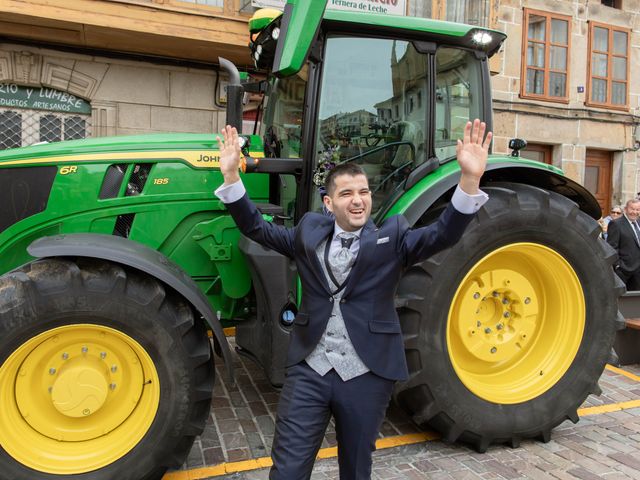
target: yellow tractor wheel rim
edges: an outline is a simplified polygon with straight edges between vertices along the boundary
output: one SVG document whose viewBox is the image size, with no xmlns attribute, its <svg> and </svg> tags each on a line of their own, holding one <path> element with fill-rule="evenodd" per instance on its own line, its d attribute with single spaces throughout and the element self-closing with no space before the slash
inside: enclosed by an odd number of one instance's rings
<svg viewBox="0 0 640 480">
<path fill-rule="evenodd" d="M 30 339 L 14 351 L 0 368 L 0 446 L 18 462 L 34 470 L 51 474 L 68 475 L 85 473 L 107 466 L 125 455 L 139 443 L 152 424 L 157 412 L 160 396 L 159 378 L 152 360 L 143 347 L 129 336 L 108 327 L 86 324 L 76 324 L 52 329 Z"/>
<path fill-rule="evenodd" d="M 530 243 L 514 243 L 495 250 L 476 263 L 462 281 L 454 296 L 449 313 L 447 329 L 447 343 L 450 359 L 459 378 L 468 389 L 481 398 L 498 404 L 513 404 L 528 401 L 548 391 L 567 372 L 577 353 L 583 335 L 585 323 L 585 300 L 580 281 L 570 264 L 557 252 L 543 245 Z"/>
</svg>

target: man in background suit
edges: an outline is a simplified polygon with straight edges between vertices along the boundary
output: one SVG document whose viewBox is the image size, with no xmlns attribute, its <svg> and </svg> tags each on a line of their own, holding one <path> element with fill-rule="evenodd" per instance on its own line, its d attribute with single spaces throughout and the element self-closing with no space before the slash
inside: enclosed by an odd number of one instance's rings
<svg viewBox="0 0 640 480">
<path fill-rule="evenodd" d="M 616 265 L 615 270 L 618 275 L 625 283 L 628 290 L 640 290 L 640 227 L 637 220 L 640 216 L 640 199 L 632 199 L 626 202 L 624 209 L 624 215 L 609 222 L 607 229 L 607 242 L 615 249 L 618 254 L 618 261 Z"/>
<path fill-rule="evenodd" d="M 401 215 L 390 217 L 378 227 L 369 219 L 372 203 L 367 177 L 358 165 L 349 163 L 337 166 L 327 176 L 324 204 L 334 217 L 315 213 L 306 213 L 295 228 L 286 228 L 266 221 L 248 198 L 238 174 L 240 150 L 236 128 L 224 127 L 220 164 L 225 183 L 214 192 L 225 204 L 243 234 L 257 242 L 295 260 L 302 285 L 302 301 L 291 332 L 285 383 L 280 396 L 272 452 L 273 466 L 270 473 L 271 480 L 297 480 L 310 478 L 313 465 L 331 415 L 335 417 L 340 475 L 342 480 L 365 480 L 370 478 L 375 440 L 389 402 L 394 382 L 408 377 L 399 320 L 394 305 L 395 287 L 405 269 L 456 243 L 475 213 L 489 198 L 479 190 L 480 179 L 484 172 L 492 133 L 485 135 L 486 125 L 477 120 L 466 125 L 463 141 L 458 140 L 457 157 L 461 170 L 460 182 L 448 206 L 436 222 L 426 227 L 412 229 Z"/>
</svg>

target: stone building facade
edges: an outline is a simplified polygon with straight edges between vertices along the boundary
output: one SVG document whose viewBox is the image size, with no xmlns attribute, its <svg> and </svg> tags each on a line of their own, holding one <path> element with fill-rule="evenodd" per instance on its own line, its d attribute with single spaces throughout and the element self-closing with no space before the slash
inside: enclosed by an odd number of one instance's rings
<svg viewBox="0 0 640 480">
<path fill-rule="evenodd" d="M 217 132 L 224 121 L 224 76 L 219 72 L 218 56 L 225 56 L 241 67 L 250 65 L 247 22 L 252 12 L 243 10 L 240 0 L 69 0 L 56 3 L 43 0 L 13 1 L 0 1 L 0 148 L 23 146 L 39 142 L 89 137 L 162 132 Z M 80 99 L 87 110 L 67 112 L 61 99 Z M 46 97 L 59 101 L 38 102 L 33 100 Z"/>
<path fill-rule="evenodd" d="M 0 80 L 6 88 L 16 91 L 15 87 L 34 88 L 36 92 L 43 89 L 66 93 L 87 101 L 91 107 L 91 112 L 87 117 L 86 136 L 105 136 L 160 132 L 216 132 L 224 120 L 224 111 L 214 104 L 219 95 L 215 88 L 217 72 L 212 69 L 202 69 L 124 60 L 75 53 L 55 51 L 51 49 L 5 43 L 0 45 Z M 45 134 L 38 126 L 42 117 L 48 115 L 70 116 L 62 110 L 40 111 L 36 108 L 17 110 L 10 105 L 0 106 L 0 114 L 7 116 L 10 111 L 21 113 L 23 121 L 22 146 L 47 139 Z"/>
<path fill-rule="evenodd" d="M 224 56 L 240 67 L 251 68 L 247 22 L 259 3 L 248 0 L 67 0 L 60 2 L 45 0 L 1 0 L 0 8 L 0 149 L 29 145 L 34 143 L 88 137 L 163 132 L 218 132 L 224 121 L 224 76 L 218 68 L 218 56 Z M 405 0 L 406 14 L 488 24 L 497 0 Z M 34 92 L 45 91 L 59 98 L 70 95 L 85 102 L 89 112 L 67 112 L 54 102 L 41 109 L 33 100 Z M 280 4 L 276 0 L 261 3 Z"/>
<path fill-rule="evenodd" d="M 56 4 L 47 0 L 4 0 L 0 2 L 0 134 L 0 148 L 61 139 L 173 131 L 184 132 L 217 132 L 223 123 L 224 78 L 217 65 L 218 56 L 225 56 L 241 67 L 249 65 L 247 21 L 254 9 L 249 0 L 68 0 Z M 522 137 L 530 143 L 523 155 L 552 163 L 595 193 L 604 209 L 629 198 L 639 192 L 637 135 L 640 113 L 640 0 L 405 0 L 407 14 L 486 25 L 506 32 L 509 36 L 501 52 L 492 60 L 494 103 L 495 152 L 508 152 L 508 139 Z M 58 99 L 72 96 L 86 103 L 80 110 L 68 112 L 49 103 L 49 109 L 35 108 L 35 102 L 19 105 L 18 98 L 27 99 L 31 92 L 43 92 Z M 626 36 L 627 42 L 624 53 L 614 45 Z M 608 45 L 603 44 L 603 32 L 610 36 Z"/>
<path fill-rule="evenodd" d="M 635 196 L 640 189 L 638 145 L 640 117 L 640 0 L 501 0 L 495 27 L 507 33 L 508 37 L 502 51 L 492 62 L 494 105 L 494 152 L 508 152 L 508 140 L 515 137 L 527 140 L 530 146 L 522 155 L 548 162 L 563 169 L 565 174 L 586 186 L 598 198 L 605 216 L 609 208 Z"/>
</svg>

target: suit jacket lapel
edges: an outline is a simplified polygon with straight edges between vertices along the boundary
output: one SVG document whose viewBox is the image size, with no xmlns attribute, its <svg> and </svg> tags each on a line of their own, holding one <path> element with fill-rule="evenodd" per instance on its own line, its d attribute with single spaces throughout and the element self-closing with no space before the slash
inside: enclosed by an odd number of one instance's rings
<svg viewBox="0 0 640 480">
<path fill-rule="evenodd" d="M 351 272 L 346 281 L 347 283 L 343 295 L 344 298 L 349 294 L 353 287 L 357 283 L 369 266 L 374 253 L 378 237 L 378 229 L 370 218 L 363 228 L 360 238 L 360 245 L 356 260 Z"/>
<path fill-rule="evenodd" d="M 320 223 L 313 228 L 307 233 L 306 237 L 310 241 L 304 241 L 305 252 L 308 259 L 312 266 L 311 270 L 312 270 L 317 279 L 329 294 L 331 293 L 326 276 L 324 275 L 322 267 L 316 253 L 317 248 L 321 242 L 325 241 L 334 230 L 334 221 L 331 217 L 326 219 L 329 221 Z"/>
<path fill-rule="evenodd" d="M 637 246 L 640 247 L 640 240 L 637 236 L 635 231 L 634 230 L 633 226 L 629 223 L 629 221 L 625 216 L 625 224 L 626 224 L 629 231 Z"/>
</svg>

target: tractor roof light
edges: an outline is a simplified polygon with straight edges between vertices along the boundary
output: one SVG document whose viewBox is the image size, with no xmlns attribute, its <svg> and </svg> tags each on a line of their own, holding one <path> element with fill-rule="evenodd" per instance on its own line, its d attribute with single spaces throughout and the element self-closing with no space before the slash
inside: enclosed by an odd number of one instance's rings
<svg viewBox="0 0 640 480">
<path fill-rule="evenodd" d="M 489 32 L 483 31 L 476 31 L 472 36 L 472 41 L 476 44 L 481 46 L 485 46 L 489 44 L 493 41 L 493 37 Z"/>
<path fill-rule="evenodd" d="M 252 34 L 258 33 L 263 30 L 271 23 L 276 19 L 281 16 L 283 12 L 279 10 L 275 9 L 266 8 L 256 11 L 249 21 L 249 29 Z"/>
<path fill-rule="evenodd" d="M 280 33 L 280 28 L 278 27 L 274 27 L 271 33 L 271 35 L 272 39 L 277 41 L 279 37 Z"/>
</svg>

